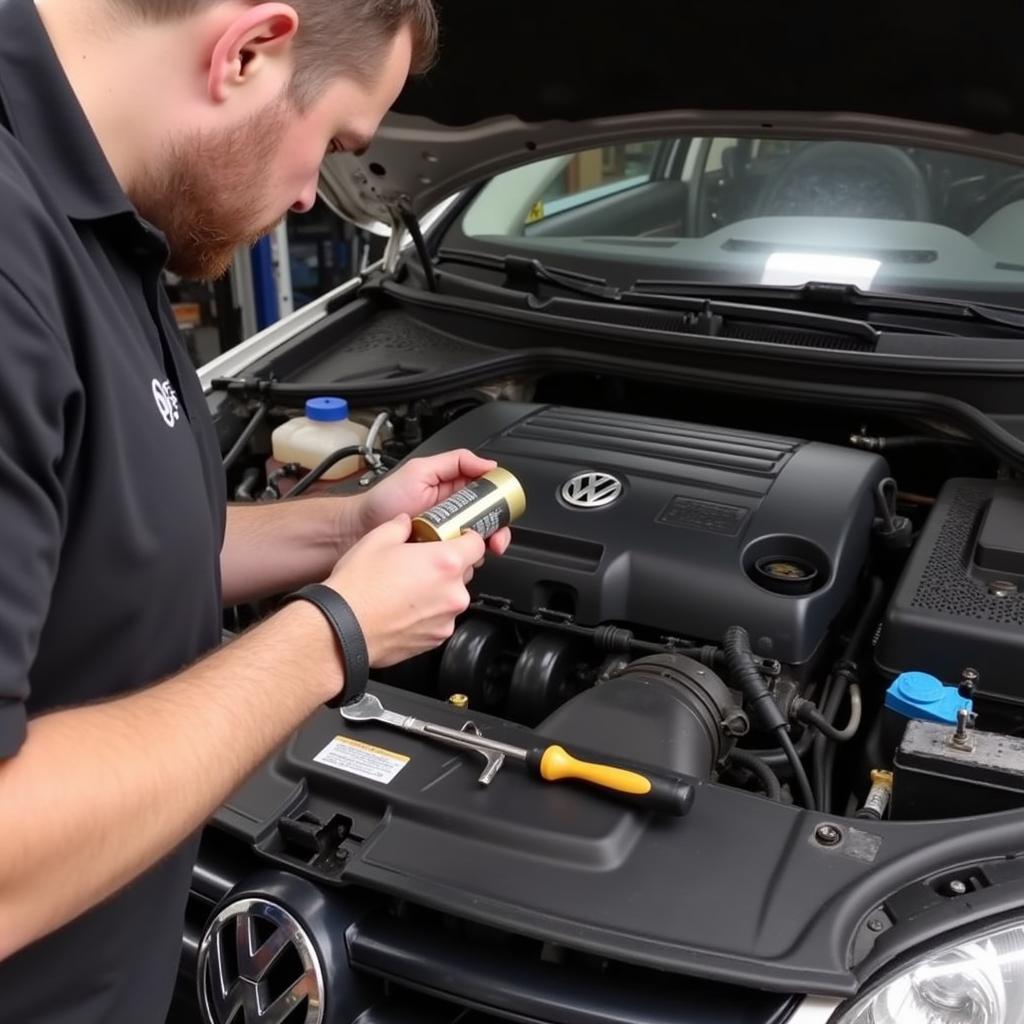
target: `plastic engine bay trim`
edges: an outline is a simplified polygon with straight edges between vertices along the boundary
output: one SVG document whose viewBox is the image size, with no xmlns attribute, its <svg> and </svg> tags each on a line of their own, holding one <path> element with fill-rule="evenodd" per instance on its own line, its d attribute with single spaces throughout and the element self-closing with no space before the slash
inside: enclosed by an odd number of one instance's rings
<svg viewBox="0 0 1024 1024">
<path fill-rule="evenodd" d="M 265 852 L 280 816 L 315 808 L 318 817 L 347 816 L 353 822 L 343 869 L 326 882 L 361 885 L 468 920 L 631 963 L 778 992 L 799 992 L 837 997 L 853 995 L 861 984 L 852 953 L 865 920 L 896 891 L 955 865 L 1008 856 L 1022 847 L 1024 813 L 1012 812 L 944 822 L 865 822 L 829 818 L 715 784 L 700 785 L 691 814 L 681 819 L 649 819 L 572 785 L 541 787 L 522 773 L 507 769 L 486 790 L 478 785 L 476 765 L 433 743 L 373 724 L 351 725 L 325 709 L 308 721 L 282 752 L 249 781 L 215 817 L 220 826 Z M 412 758 L 388 785 L 315 763 L 316 754 L 341 734 Z M 1022 904 L 1018 885 L 994 886 L 957 904 L 957 920 L 964 926 Z M 430 698 L 371 682 L 387 707 L 459 727 L 460 713 Z M 530 729 L 475 712 L 472 719 L 493 737 L 526 747 L 534 740 Z M 845 832 L 841 844 L 825 850 L 813 840 L 816 827 L 832 820 Z M 883 933 L 893 949 L 921 941 L 911 927 Z M 276 857 L 292 870 L 317 875 L 306 863 Z"/>
</svg>

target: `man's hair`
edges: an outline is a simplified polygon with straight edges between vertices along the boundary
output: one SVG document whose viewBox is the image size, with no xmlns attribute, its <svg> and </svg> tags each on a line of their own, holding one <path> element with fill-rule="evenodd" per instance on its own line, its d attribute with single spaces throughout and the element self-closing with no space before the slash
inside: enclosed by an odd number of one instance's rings
<svg viewBox="0 0 1024 1024">
<path fill-rule="evenodd" d="M 394 36 L 403 25 L 409 25 L 412 37 L 412 72 L 418 74 L 427 70 L 434 61 L 438 38 L 438 26 L 433 0 L 287 0 L 299 15 L 300 23 L 295 40 L 295 73 L 291 87 L 292 97 L 299 106 L 308 106 L 334 78 L 341 74 L 348 74 L 364 82 L 372 81 L 379 70 L 381 60 Z M 113 0 L 130 17 L 150 22 L 173 20 L 189 16 L 219 0 Z M 255 5 L 260 0 L 246 0 Z"/>
</svg>

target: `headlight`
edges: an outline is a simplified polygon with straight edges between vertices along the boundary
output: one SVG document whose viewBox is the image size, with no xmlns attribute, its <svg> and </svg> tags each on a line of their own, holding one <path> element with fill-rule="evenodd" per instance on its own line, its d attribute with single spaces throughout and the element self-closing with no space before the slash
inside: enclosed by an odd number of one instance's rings
<svg viewBox="0 0 1024 1024">
<path fill-rule="evenodd" d="M 904 971 L 875 987 L 833 1018 L 833 1024 L 1024 1024 L 1024 924 L 1018 923 L 968 937 L 954 944 L 942 947 L 909 964 Z"/>
</svg>

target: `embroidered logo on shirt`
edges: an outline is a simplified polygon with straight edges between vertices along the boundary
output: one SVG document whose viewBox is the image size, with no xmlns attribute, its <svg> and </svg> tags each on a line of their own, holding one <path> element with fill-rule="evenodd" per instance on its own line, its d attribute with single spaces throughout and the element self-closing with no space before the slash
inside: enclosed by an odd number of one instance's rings
<svg viewBox="0 0 1024 1024">
<path fill-rule="evenodd" d="M 179 401 L 176 392 L 168 380 L 161 382 L 155 379 L 152 382 L 153 396 L 160 414 L 167 426 L 173 428 L 180 417 Z"/>
</svg>

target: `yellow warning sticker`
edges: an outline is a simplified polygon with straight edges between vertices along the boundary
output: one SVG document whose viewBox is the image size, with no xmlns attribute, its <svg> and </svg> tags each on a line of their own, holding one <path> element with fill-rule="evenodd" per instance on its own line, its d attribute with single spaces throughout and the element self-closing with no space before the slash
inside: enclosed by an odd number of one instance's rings
<svg viewBox="0 0 1024 1024">
<path fill-rule="evenodd" d="M 544 205 L 542 201 L 538 201 L 533 204 L 525 220 L 527 224 L 536 222 L 544 218 L 545 214 Z"/>
<path fill-rule="evenodd" d="M 333 768 L 386 784 L 390 783 L 410 760 L 408 756 L 374 746 L 343 736 L 337 736 L 314 757 L 314 761 Z"/>
</svg>

